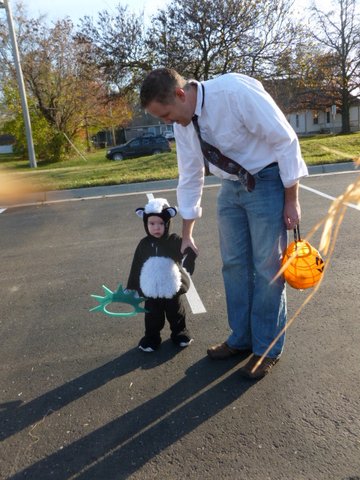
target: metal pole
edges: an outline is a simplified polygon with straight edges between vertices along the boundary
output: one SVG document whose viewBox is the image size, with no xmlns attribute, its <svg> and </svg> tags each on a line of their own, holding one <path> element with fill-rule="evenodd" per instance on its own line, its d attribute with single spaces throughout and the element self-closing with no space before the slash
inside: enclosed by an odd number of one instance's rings
<svg viewBox="0 0 360 480">
<path fill-rule="evenodd" d="M 19 91 L 21 99 L 22 108 L 26 134 L 30 167 L 36 168 L 37 166 L 32 135 L 32 132 L 30 118 L 27 101 L 23 76 L 20 62 L 20 58 L 17 43 L 9 0 L 2 0 L 0 3 L 0 8 L 3 7 L 6 11 L 9 30 L 9 34 L 11 41 L 16 72 Z"/>
</svg>

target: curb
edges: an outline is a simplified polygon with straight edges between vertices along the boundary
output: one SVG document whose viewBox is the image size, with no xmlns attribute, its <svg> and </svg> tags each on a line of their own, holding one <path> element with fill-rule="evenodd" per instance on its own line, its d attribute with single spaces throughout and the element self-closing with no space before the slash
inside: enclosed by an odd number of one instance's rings
<svg viewBox="0 0 360 480">
<path fill-rule="evenodd" d="M 38 192 L 30 194 L 25 198 L 21 200 L 22 203 L 7 205 L 4 204 L 0 205 L 0 214 L 2 209 L 29 206 L 39 205 L 49 203 L 57 203 L 65 201 L 76 201 L 86 199 L 90 199 L 140 193 L 141 192 L 151 192 L 155 193 L 161 191 L 172 190 L 176 188 L 177 182 L 176 178 L 171 180 L 164 180 L 127 184 L 104 186 L 82 188 L 65 190 Z M 357 168 L 354 162 L 343 162 L 345 163 L 328 164 L 312 166 L 307 167 L 310 175 L 354 172 Z M 219 185 L 220 181 L 218 177 L 214 176 L 209 176 L 205 178 L 205 186 Z"/>
<path fill-rule="evenodd" d="M 338 163 L 318 165 L 310 166 L 308 167 L 309 173 L 309 175 L 324 174 L 329 173 L 352 172 L 358 169 L 355 163 L 353 162 L 345 162 L 343 163 Z"/>
</svg>

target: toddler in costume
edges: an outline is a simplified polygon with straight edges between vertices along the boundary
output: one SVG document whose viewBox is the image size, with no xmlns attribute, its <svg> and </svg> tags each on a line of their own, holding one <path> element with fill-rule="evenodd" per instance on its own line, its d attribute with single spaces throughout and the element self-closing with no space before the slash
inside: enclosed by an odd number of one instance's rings
<svg viewBox="0 0 360 480">
<path fill-rule="evenodd" d="M 142 239 L 136 248 L 127 285 L 127 290 L 134 290 L 141 296 L 145 297 L 145 336 L 139 341 L 139 348 L 146 352 L 152 352 L 159 348 L 161 341 L 160 333 L 164 326 L 166 317 L 169 323 L 171 331 L 171 340 L 180 347 L 186 347 L 193 341 L 186 327 L 186 316 L 183 295 L 189 288 L 190 283 L 188 273 L 193 274 L 196 255 L 192 249 L 187 249 L 184 255 L 180 251 L 182 240 L 180 236 L 169 233 L 171 218 L 177 214 L 177 209 L 170 206 L 166 199 L 160 198 L 151 198 L 145 207 L 136 209 L 136 214 L 143 219 L 145 229 L 147 236 Z"/>
</svg>

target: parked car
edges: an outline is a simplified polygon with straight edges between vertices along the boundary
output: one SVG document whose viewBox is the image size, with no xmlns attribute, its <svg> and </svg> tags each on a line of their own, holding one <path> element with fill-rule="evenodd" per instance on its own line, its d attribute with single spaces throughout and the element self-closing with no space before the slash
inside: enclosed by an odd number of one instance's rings
<svg viewBox="0 0 360 480">
<path fill-rule="evenodd" d="M 165 137 L 161 135 L 155 136 L 144 136 L 135 138 L 124 144 L 116 146 L 108 150 L 105 157 L 112 160 L 122 160 L 126 158 L 133 158 L 165 152 L 170 152 L 171 150 L 169 142 Z"/>
<path fill-rule="evenodd" d="M 166 131 L 164 134 L 165 138 L 167 138 L 169 140 L 175 140 L 174 133 L 170 131 Z"/>
</svg>

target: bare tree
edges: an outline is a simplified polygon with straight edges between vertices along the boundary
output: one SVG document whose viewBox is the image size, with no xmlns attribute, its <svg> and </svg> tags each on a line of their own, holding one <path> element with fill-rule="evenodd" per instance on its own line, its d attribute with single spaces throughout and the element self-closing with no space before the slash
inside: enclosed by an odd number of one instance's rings
<svg viewBox="0 0 360 480">
<path fill-rule="evenodd" d="M 349 133 L 351 129 L 350 126 L 350 108 L 352 97 L 358 90 L 360 86 L 360 17 L 357 8 L 357 0 L 333 0 L 334 9 L 325 13 L 314 4 L 312 6 L 312 11 L 314 15 L 315 27 L 313 30 L 313 35 L 316 40 L 323 48 L 335 61 L 333 68 L 333 75 L 337 90 L 341 98 L 342 129 L 342 133 Z"/>
<path fill-rule="evenodd" d="M 152 65 L 166 65 L 175 68 L 188 77 L 203 79 L 230 71 L 237 71 L 266 78 L 273 70 L 278 58 L 292 46 L 296 30 L 291 19 L 292 0 L 280 0 L 276 2 L 269 0 L 176 0 L 156 14 L 147 35 L 147 43 L 149 52 L 157 51 L 157 56 L 152 59 Z"/>
<path fill-rule="evenodd" d="M 337 89 L 334 74 L 336 64 L 336 60 L 333 55 L 324 53 L 315 42 L 307 39 L 306 42 L 298 42 L 292 50 L 284 53 L 278 64 L 278 72 L 280 73 L 265 81 L 265 86 L 276 100 L 283 111 L 288 113 L 296 111 L 309 109 L 316 110 L 320 109 L 325 110 L 329 110 L 333 104 L 341 106 L 341 98 Z M 307 38 L 305 33 L 304 38 Z"/>
<path fill-rule="evenodd" d="M 87 46 L 86 53 L 82 60 L 88 64 L 95 65 L 114 89 L 115 85 L 119 92 L 129 92 L 139 81 L 142 71 L 148 67 L 144 52 L 144 22 L 143 15 L 136 16 L 128 11 L 127 7 L 119 4 L 114 15 L 105 10 L 99 13 L 96 20 L 87 16 L 80 20 L 80 26 L 77 33 L 78 42 Z"/>
<path fill-rule="evenodd" d="M 272 0 L 263 0 L 256 3 L 256 8 L 253 9 L 252 14 L 254 23 L 250 40 L 246 46 L 244 54 L 246 61 L 246 70 L 250 75 L 260 77 L 263 79 L 282 76 L 284 72 L 280 69 L 284 56 L 289 55 L 293 55 L 297 45 L 300 40 L 303 32 L 298 23 L 294 21 L 293 14 L 294 0 L 279 0 L 275 2 Z"/>
<path fill-rule="evenodd" d="M 147 40 L 149 51 L 156 49 L 157 53 L 155 64 L 170 66 L 182 72 L 185 76 L 204 79 L 230 70 L 243 68 L 242 59 L 239 53 L 242 40 L 245 44 L 253 23 L 251 10 L 256 2 L 249 0 L 242 2 L 235 0 L 176 0 L 153 17 L 153 27 L 149 30 Z"/>
</svg>

